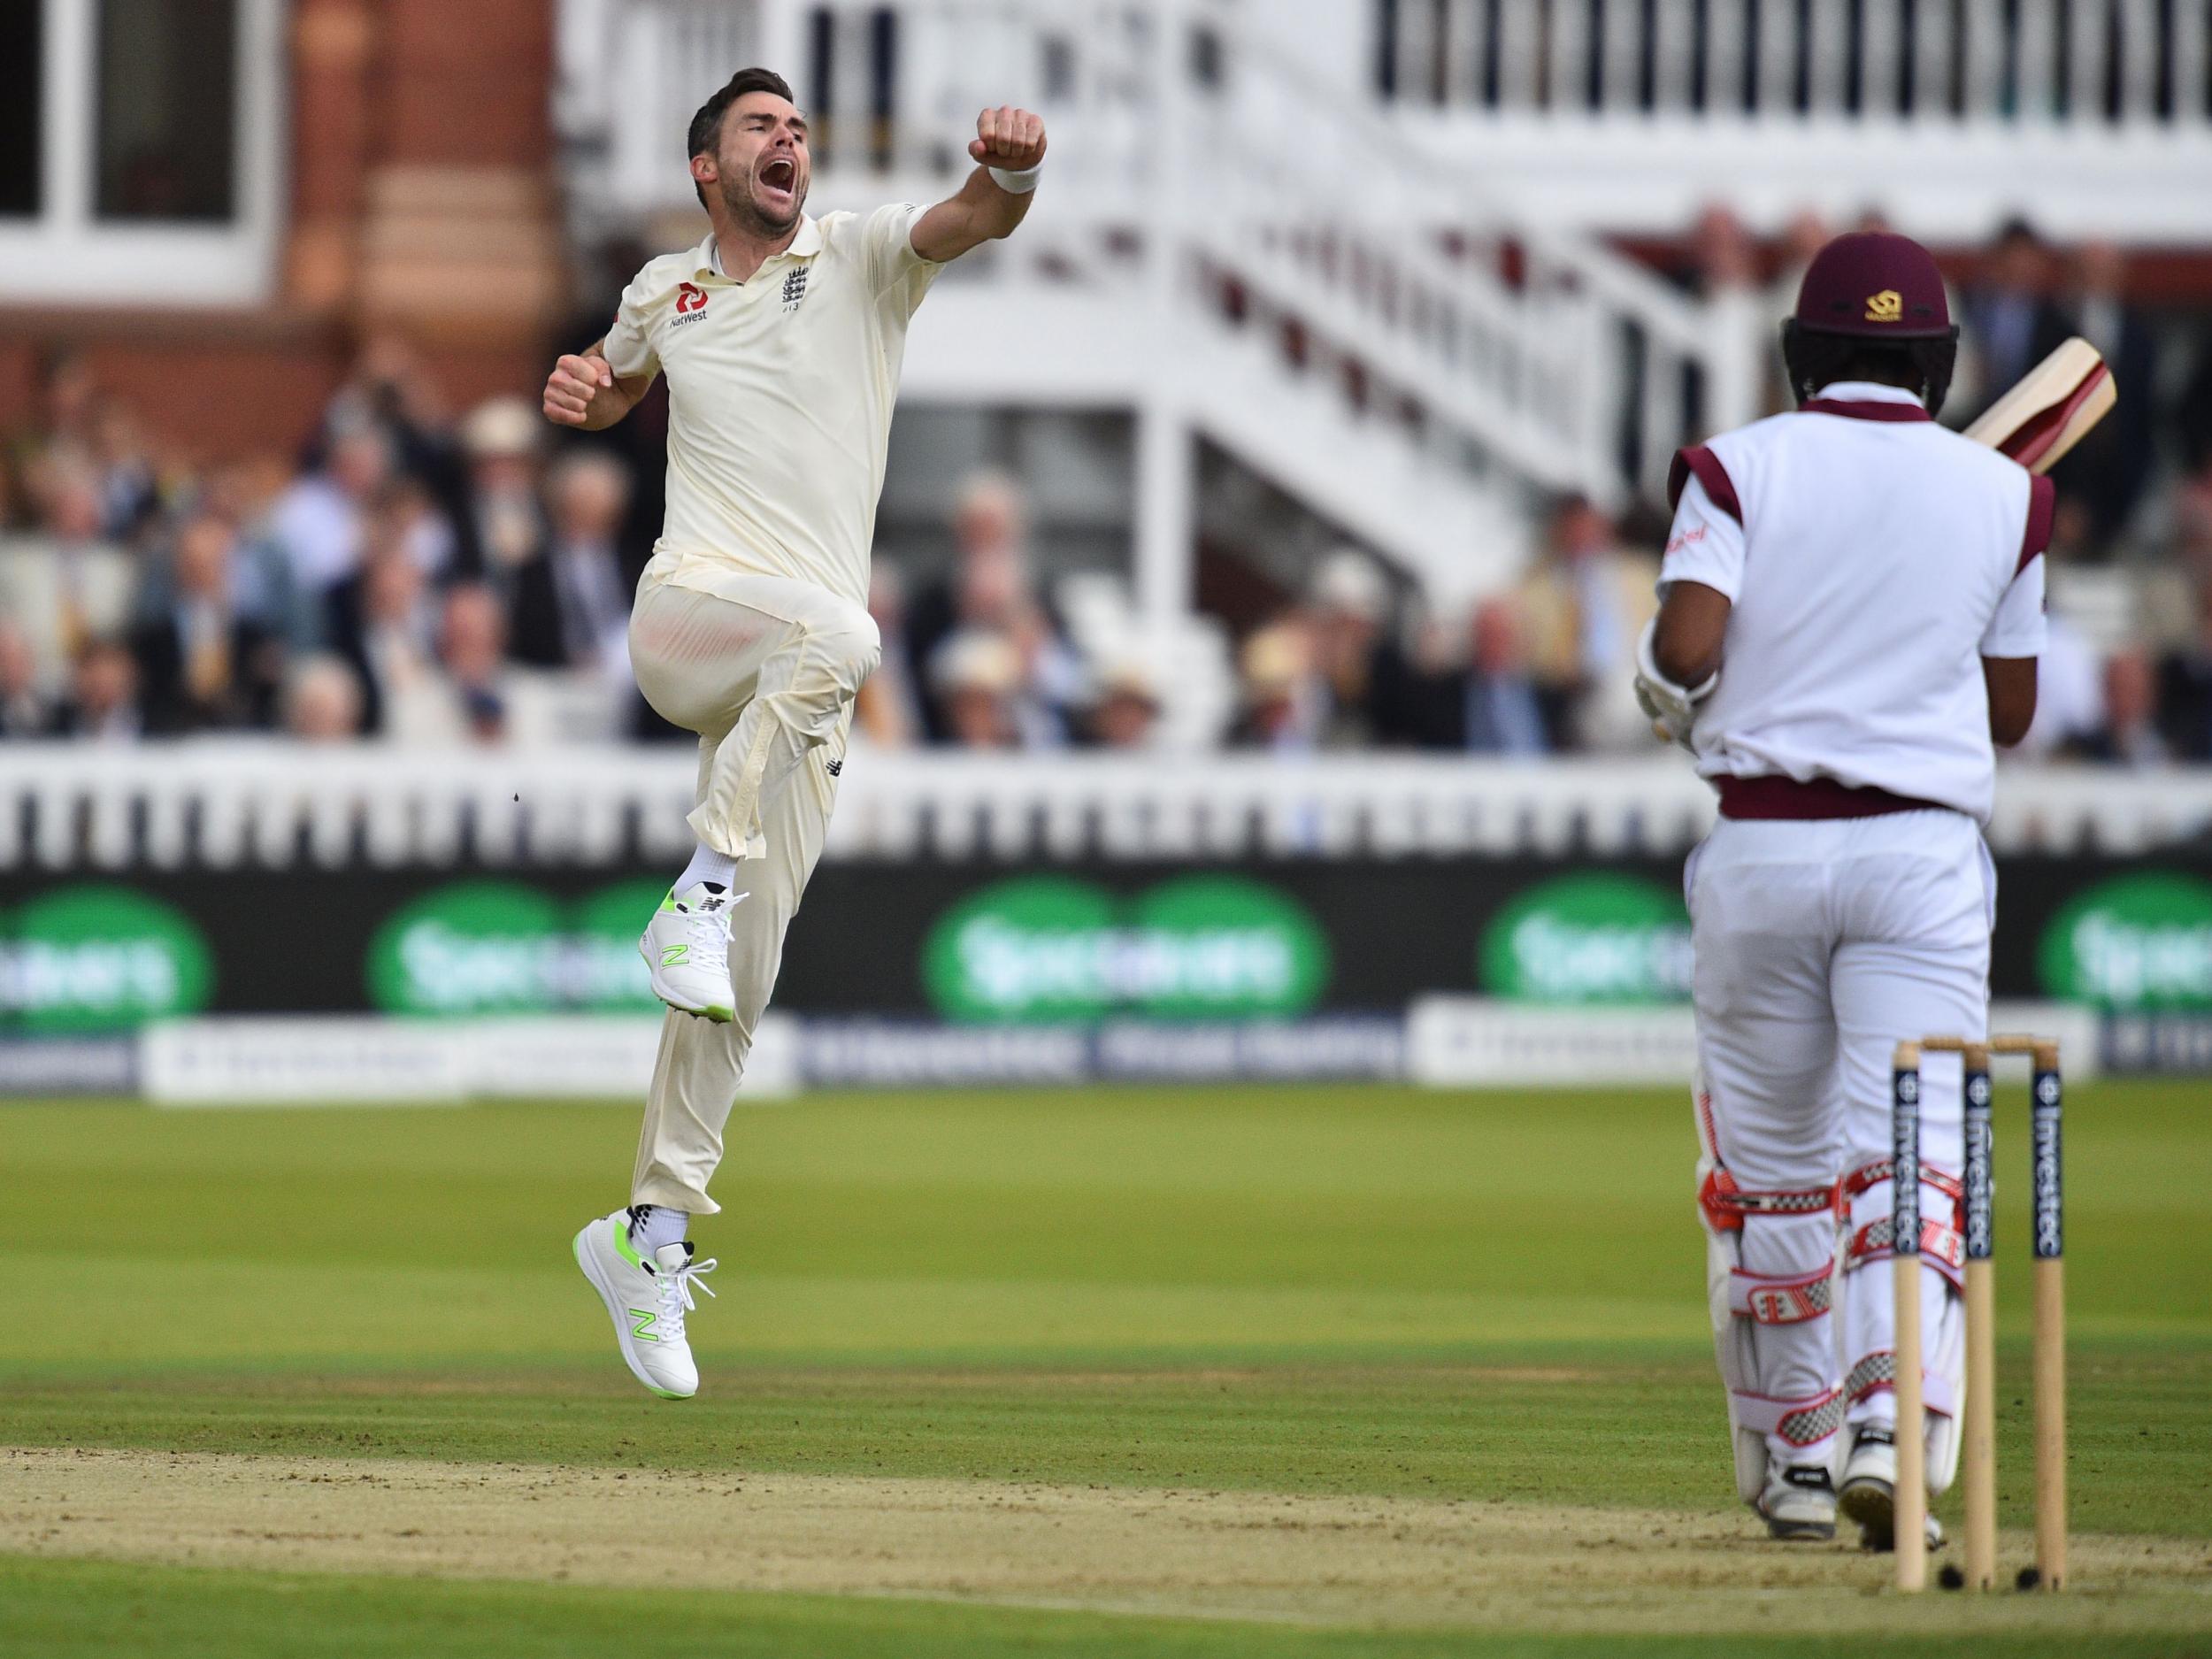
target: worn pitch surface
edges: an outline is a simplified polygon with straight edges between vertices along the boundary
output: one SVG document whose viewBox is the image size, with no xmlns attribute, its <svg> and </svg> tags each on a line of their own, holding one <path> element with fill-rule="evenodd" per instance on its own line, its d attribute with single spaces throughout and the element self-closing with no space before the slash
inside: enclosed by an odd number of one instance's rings
<svg viewBox="0 0 2212 1659">
<path fill-rule="evenodd" d="M 548 1653 L 658 1622 L 669 1654 L 706 1649 L 852 1654 L 1657 1651 L 1723 1634 L 1819 1651 L 1897 1626 L 1881 1563 L 1848 1548 L 1769 1545 L 1732 1502 L 1705 1334 L 1684 1102 L 1671 1094 L 1429 1095 L 1379 1089 L 828 1097 L 736 1119 L 722 1215 L 696 1228 L 725 1295 L 695 1316 L 706 1393 L 679 1406 L 636 1392 L 565 1252 L 572 1226 L 617 1201 L 633 1118 L 582 1108 L 176 1115 L 81 1105 L 0 1113 L 0 1202 L 14 1217 L 0 1262 L 0 1648 L 54 1653 Z M 2077 1545 L 2068 1595 L 1933 1598 L 1913 1616 L 1957 1651 L 2212 1652 L 2212 1118 L 2193 1087 L 2078 1087 L 2069 1128 Z M 2005 1564 L 2027 1559 L 2024 1270 L 2002 1280 Z M 2020 1255 L 2019 1179 L 2003 1186 L 2006 1262 Z"/>
</svg>

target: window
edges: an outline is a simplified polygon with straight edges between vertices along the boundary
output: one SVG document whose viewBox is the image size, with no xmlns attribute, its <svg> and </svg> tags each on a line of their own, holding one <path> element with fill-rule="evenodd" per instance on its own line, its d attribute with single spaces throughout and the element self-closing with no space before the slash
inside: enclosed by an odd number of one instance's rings
<svg viewBox="0 0 2212 1659">
<path fill-rule="evenodd" d="M 27 77 L 10 88 L 10 96 L 0 97 L 0 219 L 36 216 L 40 207 L 42 112 L 37 78 Z M 0 10 L 0 64 L 35 64 L 40 61 L 42 18 L 37 5 L 13 4 Z"/>
<path fill-rule="evenodd" d="M 233 0 L 100 0 L 96 119 L 96 215 L 103 220 L 227 222 L 234 216 L 235 172 L 236 7 Z"/>
<path fill-rule="evenodd" d="M 0 0 L 0 62 L 26 66 L 0 104 L 0 304 L 124 303 L 162 305 L 251 303 L 267 296 L 273 266 L 280 123 L 281 0 Z"/>
</svg>

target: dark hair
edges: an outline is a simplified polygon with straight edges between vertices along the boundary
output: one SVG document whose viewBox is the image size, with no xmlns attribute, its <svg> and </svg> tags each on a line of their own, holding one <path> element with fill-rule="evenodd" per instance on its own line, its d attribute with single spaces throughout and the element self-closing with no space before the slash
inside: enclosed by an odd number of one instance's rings
<svg viewBox="0 0 2212 1659">
<path fill-rule="evenodd" d="M 795 104 L 791 86 L 784 78 L 769 69 L 756 66 L 741 70 L 707 100 L 693 116 L 687 132 L 687 160 L 716 150 L 724 118 L 730 105 L 741 96 L 753 92 L 767 92 Z M 695 189 L 703 207 L 707 204 L 704 189 L 695 182 Z"/>
<path fill-rule="evenodd" d="M 1843 380 L 1860 380 L 1896 386 L 1917 394 L 1932 415 L 1940 412 L 1953 374 L 1957 347 L 1955 329 L 1953 336 L 1890 341 L 1870 340 L 1863 336 L 1833 334 L 1800 325 L 1793 318 L 1783 324 L 1783 353 L 1793 391 L 1801 403 L 1809 400 L 1822 386 Z"/>
</svg>

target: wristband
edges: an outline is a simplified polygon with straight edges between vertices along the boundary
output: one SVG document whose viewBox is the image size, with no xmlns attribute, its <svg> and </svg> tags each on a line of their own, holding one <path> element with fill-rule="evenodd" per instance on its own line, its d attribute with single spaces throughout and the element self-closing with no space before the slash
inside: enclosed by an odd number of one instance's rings
<svg viewBox="0 0 2212 1659">
<path fill-rule="evenodd" d="M 1002 190 L 1010 194 L 1022 195 L 1032 193 L 1036 189 L 1041 168 L 1041 165 L 1023 172 L 1008 172 L 993 165 L 987 169 L 993 180 Z"/>
</svg>

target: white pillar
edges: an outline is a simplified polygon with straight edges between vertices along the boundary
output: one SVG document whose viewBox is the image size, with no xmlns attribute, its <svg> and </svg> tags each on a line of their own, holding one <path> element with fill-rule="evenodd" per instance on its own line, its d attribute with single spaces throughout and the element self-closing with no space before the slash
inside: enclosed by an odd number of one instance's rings
<svg viewBox="0 0 2212 1659">
<path fill-rule="evenodd" d="M 1147 637 L 1156 641 L 1167 637 L 1176 619 L 1188 611 L 1194 596 L 1194 509 L 1196 455 L 1194 434 L 1177 400 L 1156 395 L 1137 410 L 1136 508 L 1133 585 L 1136 611 Z"/>
</svg>

